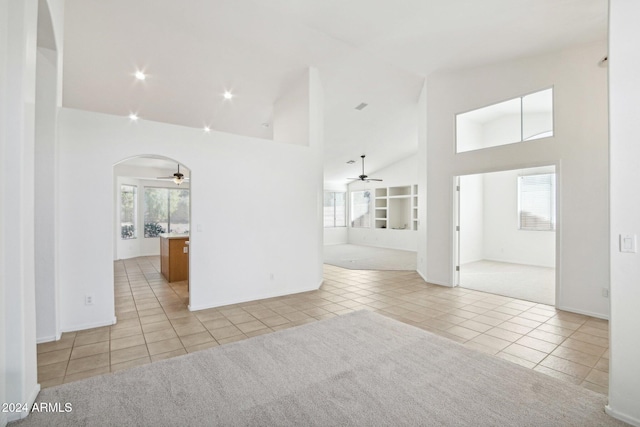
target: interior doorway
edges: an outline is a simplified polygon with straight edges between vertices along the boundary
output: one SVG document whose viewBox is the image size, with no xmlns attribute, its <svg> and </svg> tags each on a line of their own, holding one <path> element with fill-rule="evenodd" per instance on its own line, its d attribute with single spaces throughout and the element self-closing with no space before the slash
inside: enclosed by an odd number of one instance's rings
<svg viewBox="0 0 640 427">
<path fill-rule="evenodd" d="M 118 292 L 120 282 L 126 276 L 129 287 L 138 279 L 145 287 L 157 285 L 158 289 L 170 290 L 179 296 L 181 302 L 188 306 L 190 302 L 189 278 L 191 254 L 190 235 L 191 213 L 190 169 L 176 160 L 160 156 L 147 155 L 128 159 L 114 165 L 114 253 L 115 287 Z M 116 313 L 122 299 L 116 295 Z"/>
<path fill-rule="evenodd" d="M 535 302 L 555 306 L 557 289 L 556 278 L 556 231 L 557 227 L 556 212 L 556 167 L 548 166 L 460 176 L 456 178 L 457 196 L 455 202 L 457 224 L 455 233 L 457 262 L 455 274 L 456 284 L 462 287 Z"/>
</svg>

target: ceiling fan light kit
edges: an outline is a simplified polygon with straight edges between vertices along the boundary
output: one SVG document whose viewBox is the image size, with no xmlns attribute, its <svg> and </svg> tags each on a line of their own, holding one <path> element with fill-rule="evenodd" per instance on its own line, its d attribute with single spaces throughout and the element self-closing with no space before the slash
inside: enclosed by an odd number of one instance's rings
<svg viewBox="0 0 640 427">
<path fill-rule="evenodd" d="M 183 174 L 180 171 L 180 164 L 178 164 L 178 171 L 171 176 L 161 177 L 157 177 L 157 179 L 162 180 L 171 180 L 177 185 L 179 185 L 186 180 L 189 178 L 185 178 Z"/>
</svg>

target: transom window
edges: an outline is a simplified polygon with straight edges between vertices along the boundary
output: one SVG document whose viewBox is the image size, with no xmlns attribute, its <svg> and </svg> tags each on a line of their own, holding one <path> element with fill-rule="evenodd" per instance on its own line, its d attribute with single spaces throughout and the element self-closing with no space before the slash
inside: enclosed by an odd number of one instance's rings
<svg viewBox="0 0 640 427">
<path fill-rule="evenodd" d="M 553 87 L 544 90 L 457 115 L 456 120 L 456 152 L 458 153 L 526 141 L 549 137 L 554 135 L 553 110 Z"/>
</svg>

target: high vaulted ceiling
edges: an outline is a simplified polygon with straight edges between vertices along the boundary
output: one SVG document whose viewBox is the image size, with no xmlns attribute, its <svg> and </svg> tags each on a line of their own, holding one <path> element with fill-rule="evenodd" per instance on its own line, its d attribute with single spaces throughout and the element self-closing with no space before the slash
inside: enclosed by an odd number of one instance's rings
<svg viewBox="0 0 640 427">
<path fill-rule="evenodd" d="M 253 136 L 270 138 L 273 103 L 309 65 L 319 69 L 325 93 L 325 182 L 343 183 L 357 172 L 360 164 L 346 165 L 346 161 L 366 153 L 369 173 L 417 152 L 417 101 L 425 76 L 436 70 L 462 68 L 544 53 L 607 38 L 607 0 L 406 0 L 400 1 L 366 0 L 67 0 L 65 7 L 63 106 L 124 116 L 135 111 L 144 119 Z M 146 81 L 135 80 L 134 73 L 139 69 L 147 74 Z M 228 89 L 235 97 L 226 101 L 222 95 Z M 363 101 L 369 105 L 361 111 L 354 108 Z"/>
</svg>

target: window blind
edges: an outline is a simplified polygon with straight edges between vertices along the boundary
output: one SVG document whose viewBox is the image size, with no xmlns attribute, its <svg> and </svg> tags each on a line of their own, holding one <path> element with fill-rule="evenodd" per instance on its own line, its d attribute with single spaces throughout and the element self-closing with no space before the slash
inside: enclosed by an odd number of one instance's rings
<svg viewBox="0 0 640 427">
<path fill-rule="evenodd" d="M 555 174 L 538 174 L 518 177 L 519 206 L 518 207 L 519 229 L 523 230 L 546 231 L 555 231 Z"/>
</svg>

